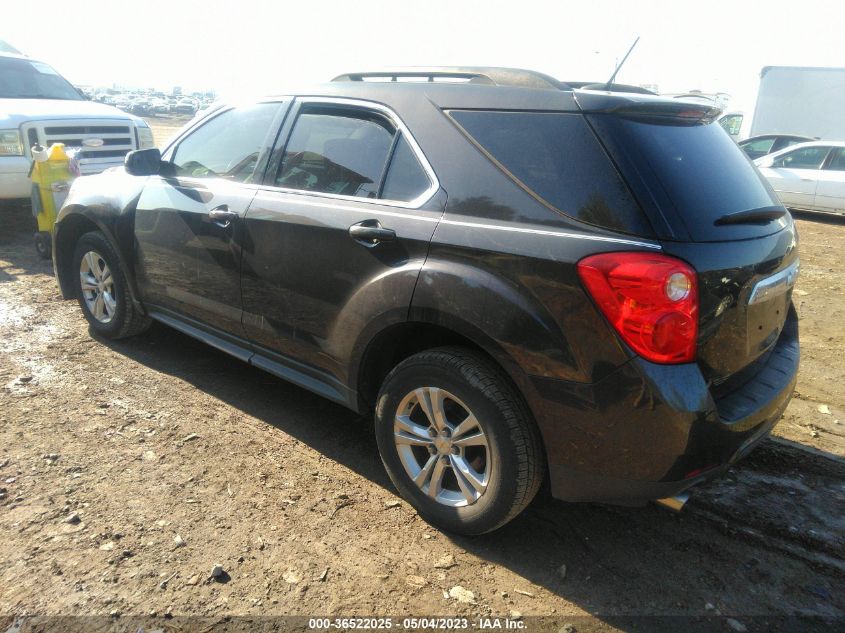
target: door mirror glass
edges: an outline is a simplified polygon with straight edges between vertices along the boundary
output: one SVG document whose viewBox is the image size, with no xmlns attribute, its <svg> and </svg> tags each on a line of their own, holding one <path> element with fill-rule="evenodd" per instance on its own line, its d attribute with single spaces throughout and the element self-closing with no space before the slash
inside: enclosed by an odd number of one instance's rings
<svg viewBox="0 0 845 633">
<path fill-rule="evenodd" d="M 128 174 L 136 176 L 140 176 L 159 175 L 162 163 L 160 150 L 157 148 L 149 148 L 151 149 L 136 150 L 128 153 L 125 158 L 125 169 Z"/>
</svg>

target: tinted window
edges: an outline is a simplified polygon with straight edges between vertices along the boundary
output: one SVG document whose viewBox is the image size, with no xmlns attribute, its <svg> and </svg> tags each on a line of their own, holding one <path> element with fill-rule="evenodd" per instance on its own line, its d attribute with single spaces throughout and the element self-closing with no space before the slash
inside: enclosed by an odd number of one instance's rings
<svg viewBox="0 0 845 633">
<path fill-rule="evenodd" d="M 809 169 L 818 169 L 830 150 L 830 147 L 816 147 L 799 148 L 780 157 L 774 161 L 772 166 L 778 168 Z"/>
<path fill-rule="evenodd" d="M 825 169 L 839 171 L 845 171 L 845 148 L 835 148 L 829 162 Z"/>
<path fill-rule="evenodd" d="M 394 130 L 381 118 L 361 113 L 321 112 L 306 112 L 298 116 L 286 146 L 280 170 L 276 180 L 278 186 L 287 188 L 368 198 L 377 198 L 382 176 L 393 141 Z"/>
<path fill-rule="evenodd" d="M 773 137 L 768 138 L 763 138 L 747 141 L 740 143 L 740 147 L 752 158 L 758 158 L 771 152 L 776 139 Z"/>
<path fill-rule="evenodd" d="M 451 115 L 473 139 L 527 189 L 561 212 L 586 222 L 615 230 L 642 235 L 652 234 L 649 224 L 582 116 L 577 114 L 475 111 L 452 111 Z"/>
<path fill-rule="evenodd" d="M 418 197 L 426 191 L 431 184 L 410 145 L 402 134 L 398 140 L 385 181 L 381 197 L 389 200 L 410 201 Z"/>
<path fill-rule="evenodd" d="M 180 142 L 172 159 L 178 175 L 203 178 L 220 177 L 239 182 L 251 182 L 260 152 L 265 143 L 275 115 L 279 107 L 278 103 L 267 103 L 229 110 L 211 119 Z"/>
<path fill-rule="evenodd" d="M 796 144 L 811 141 L 814 139 L 804 138 L 797 138 L 781 137 L 774 145 L 771 151 L 776 151 L 784 149 Z"/>
<path fill-rule="evenodd" d="M 725 214 L 780 205 L 773 191 L 744 153 L 717 123 L 703 125 L 635 120 L 609 114 L 596 114 L 589 117 L 601 137 L 609 143 L 614 153 L 622 154 L 630 177 L 640 179 L 658 202 L 664 215 L 677 215 L 695 241 L 740 239 L 771 233 L 773 225 L 737 225 L 733 227 L 716 226 L 714 222 Z"/>
</svg>

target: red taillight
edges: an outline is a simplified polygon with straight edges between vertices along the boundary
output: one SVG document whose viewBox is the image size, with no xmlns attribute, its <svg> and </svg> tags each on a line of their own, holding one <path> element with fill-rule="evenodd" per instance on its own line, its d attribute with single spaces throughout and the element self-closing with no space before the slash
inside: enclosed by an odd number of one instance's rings
<svg viewBox="0 0 845 633">
<path fill-rule="evenodd" d="M 588 257 L 578 262 L 578 273 L 588 291 L 602 312 L 626 343 L 637 353 L 648 360 L 659 363 L 685 363 L 695 360 L 698 323 L 698 296 L 695 270 L 683 261 L 663 255 L 639 252 L 601 254 Z"/>
</svg>

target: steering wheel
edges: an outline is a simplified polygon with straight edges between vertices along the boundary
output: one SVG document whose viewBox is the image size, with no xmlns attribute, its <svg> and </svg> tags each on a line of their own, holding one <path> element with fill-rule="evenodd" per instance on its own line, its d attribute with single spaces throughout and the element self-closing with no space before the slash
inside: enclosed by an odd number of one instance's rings
<svg viewBox="0 0 845 633">
<path fill-rule="evenodd" d="M 217 173 L 204 165 L 196 161 L 189 161 L 178 167 L 181 175 L 192 177 L 212 177 L 217 176 Z"/>
</svg>

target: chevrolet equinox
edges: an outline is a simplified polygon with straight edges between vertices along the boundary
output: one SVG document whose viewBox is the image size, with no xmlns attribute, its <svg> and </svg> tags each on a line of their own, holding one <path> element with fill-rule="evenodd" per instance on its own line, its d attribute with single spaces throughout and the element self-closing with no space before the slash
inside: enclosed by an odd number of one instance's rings
<svg viewBox="0 0 845 633">
<path fill-rule="evenodd" d="M 218 105 L 189 124 L 166 148 L 132 151 L 122 167 L 75 181 L 53 235 L 55 268 L 63 297 L 77 299 L 94 334 L 111 339 L 138 334 L 154 319 L 375 420 L 375 436 L 386 470 L 399 492 L 428 521 L 452 532 L 477 535 L 500 527 L 526 508 L 545 480 L 556 499 L 633 505 L 672 497 L 724 471 L 770 432 L 792 396 L 799 360 L 797 321 L 791 298 L 798 267 L 797 237 L 792 219 L 756 168 L 716 122 L 719 110 L 699 103 L 672 100 L 632 87 L 559 81 L 537 72 L 498 68 L 434 68 L 352 73 L 308 91 L 241 104 Z"/>
</svg>

